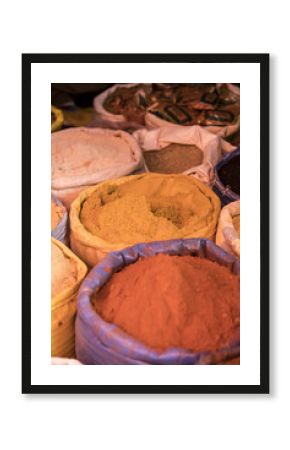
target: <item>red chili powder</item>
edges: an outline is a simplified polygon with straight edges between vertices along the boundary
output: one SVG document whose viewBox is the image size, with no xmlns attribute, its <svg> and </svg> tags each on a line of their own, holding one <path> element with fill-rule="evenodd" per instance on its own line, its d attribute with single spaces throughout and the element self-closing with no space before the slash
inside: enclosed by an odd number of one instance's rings
<svg viewBox="0 0 290 450">
<path fill-rule="evenodd" d="M 223 347 L 239 337 L 240 311 L 239 276 L 232 274 L 227 268 L 208 260 L 190 256 L 172 256 L 161 254 L 160 255 L 139 260 L 114 274 L 108 283 L 93 297 L 92 302 L 95 309 L 105 321 L 114 323 L 127 333 L 152 348 L 161 351 L 171 347 L 177 347 L 197 351 L 212 350 Z"/>
</svg>

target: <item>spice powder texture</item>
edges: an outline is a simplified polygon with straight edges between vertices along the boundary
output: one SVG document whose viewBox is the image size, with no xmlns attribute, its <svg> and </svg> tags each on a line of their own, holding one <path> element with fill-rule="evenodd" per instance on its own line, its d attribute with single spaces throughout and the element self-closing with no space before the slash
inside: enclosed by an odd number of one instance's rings
<svg viewBox="0 0 290 450">
<path fill-rule="evenodd" d="M 152 177 L 148 175 L 119 185 L 112 184 L 96 191 L 88 197 L 83 204 L 80 215 L 81 222 L 90 233 L 112 243 L 123 242 L 131 244 L 139 242 L 177 238 L 182 238 L 188 236 L 204 237 L 199 235 L 199 231 L 208 224 L 217 220 L 217 211 L 212 202 L 212 197 L 206 195 L 194 181 L 191 177 L 179 175 L 165 176 L 161 175 Z"/>
<path fill-rule="evenodd" d="M 106 321 L 115 324 L 128 334 L 155 350 L 162 351 L 171 347 L 175 347 L 187 349 L 194 351 L 209 351 L 224 347 L 239 340 L 240 308 L 239 295 L 239 276 L 231 273 L 227 268 L 208 260 L 190 256 L 171 256 L 162 254 L 152 257 L 142 259 L 113 275 L 111 279 L 91 300 L 96 312 Z"/>
<path fill-rule="evenodd" d="M 156 150 L 144 151 L 144 157 L 147 167 L 151 172 L 168 173 L 181 173 L 189 169 L 202 164 L 203 158 L 203 152 L 195 145 L 188 145 L 173 143 L 160 150 Z"/>
</svg>

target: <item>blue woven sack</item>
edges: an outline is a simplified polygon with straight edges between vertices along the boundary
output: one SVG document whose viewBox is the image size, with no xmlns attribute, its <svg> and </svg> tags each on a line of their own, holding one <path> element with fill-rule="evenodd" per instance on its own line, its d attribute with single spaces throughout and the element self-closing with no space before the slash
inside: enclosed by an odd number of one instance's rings
<svg viewBox="0 0 290 450">
<path fill-rule="evenodd" d="M 76 358 L 84 364 L 94 365 L 98 364 L 105 365 L 150 364 L 175 365 L 216 364 L 239 355 L 240 345 L 239 341 L 232 342 L 228 347 L 212 352 L 193 352 L 189 350 L 178 348 L 170 348 L 162 352 L 158 352 L 125 333 L 117 325 L 106 322 L 97 314 L 91 304 L 91 297 L 110 279 L 114 272 L 120 271 L 124 267 L 135 262 L 140 258 L 150 257 L 161 253 L 173 255 L 191 255 L 209 259 L 229 268 L 235 275 L 240 273 L 240 265 L 237 259 L 217 246 L 212 241 L 205 239 L 180 239 L 174 240 L 145 243 L 135 245 L 119 251 L 109 253 L 102 262 L 94 267 L 83 282 L 80 288 L 77 301 L 76 340 Z"/>
<path fill-rule="evenodd" d="M 222 206 L 224 206 L 231 202 L 235 201 L 240 199 L 240 195 L 239 195 L 232 191 L 229 187 L 224 185 L 220 179 L 218 174 L 221 168 L 226 165 L 229 161 L 238 155 L 240 155 L 240 148 L 238 148 L 232 152 L 225 155 L 222 159 L 216 166 L 214 172 L 214 182 L 212 188 L 214 192 L 218 195 L 221 201 Z"/>
<path fill-rule="evenodd" d="M 51 197 L 54 203 L 58 206 L 62 207 L 62 208 L 64 212 L 63 216 L 61 220 L 53 230 L 51 230 L 51 236 L 65 244 L 67 244 L 68 238 L 67 234 L 68 228 L 68 214 L 66 209 L 62 203 L 56 196 L 52 195 L 51 196 Z"/>
</svg>

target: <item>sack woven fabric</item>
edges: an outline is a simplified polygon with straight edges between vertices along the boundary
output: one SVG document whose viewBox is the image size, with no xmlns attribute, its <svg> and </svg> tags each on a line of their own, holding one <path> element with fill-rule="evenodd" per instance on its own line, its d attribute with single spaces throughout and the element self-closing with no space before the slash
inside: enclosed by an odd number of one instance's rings
<svg viewBox="0 0 290 450">
<path fill-rule="evenodd" d="M 212 241 L 205 239 L 179 239 L 175 240 L 136 244 L 120 251 L 112 252 L 98 265 L 93 268 L 82 284 L 78 293 L 77 306 L 76 333 L 76 355 L 78 360 L 85 364 L 95 365 L 102 364 L 136 364 L 185 365 L 216 364 L 239 355 L 240 347 L 240 341 L 235 341 L 229 346 L 213 352 L 195 352 L 178 348 L 172 348 L 160 353 L 148 347 L 134 338 L 129 336 L 114 324 L 105 322 L 96 312 L 91 304 L 91 297 L 97 291 L 110 279 L 113 273 L 132 263 L 136 262 L 140 257 L 144 258 L 156 255 L 161 253 L 173 255 L 191 255 L 209 259 L 229 268 L 235 275 L 240 273 L 240 265 L 237 259 L 217 246 Z"/>
<path fill-rule="evenodd" d="M 195 145 L 202 151 L 203 157 L 202 163 L 197 166 L 188 169 L 182 173 L 185 175 L 192 175 L 210 186 L 214 177 L 214 168 L 215 166 L 221 158 L 222 143 L 221 138 L 209 132 L 206 128 L 196 125 L 190 126 L 171 125 L 148 131 L 148 130 L 143 129 L 136 131 L 133 135 L 137 140 L 143 152 L 153 150 L 157 152 L 162 149 L 173 143 L 176 143 L 184 145 Z"/>
<path fill-rule="evenodd" d="M 113 114 L 106 110 L 103 106 L 108 96 L 115 92 L 116 89 L 120 88 L 129 88 L 135 86 L 139 83 L 130 83 L 128 84 L 116 84 L 95 97 L 94 102 L 94 107 L 98 118 L 96 121 L 96 125 L 115 129 L 127 129 L 129 128 L 137 130 L 143 128 L 150 130 L 166 126 L 176 126 L 174 124 L 156 116 L 148 111 L 145 114 L 145 126 L 135 122 L 127 120 L 125 116 L 121 114 Z M 237 132 L 240 127 L 240 118 L 239 115 L 234 123 L 227 126 L 205 126 L 204 128 L 213 133 L 223 137 L 229 136 Z M 227 85 L 230 91 L 239 96 L 240 94 L 240 88 L 234 85 L 229 83 Z M 153 83 L 145 83 L 150 85 Z"/>
<path fill-rule="evenodd" d="M 131 120 L 127 120 L 125 116 L 121 114 L 115 114 L 111 113 L 104 108 L 104 104 L 109 95 L 115 92 L 118 88 L 130 88 L 135 86 L 139 83 L 128 83 L 126 84 L 116 84 L 106 90 L 100 94 L 96 96 L 93 103 L 97 116 L 95 120 L 95 124 L 101 127 L 106 127 L 114 129 L 135 129 L 144 128 L 140 124 Z"/>
<path fill-rule="evenodd" d="M 52 231 L 51 229 L 51 237 L 52 237 L 60 241 L 65 244 L 67 243 L 68 235 L 67 237 L 68 229 L 68 215 L 67 211 L 65 207 L 62 203 L 56 196 L 52 195 L 51 197 L 53 202 L 58 206 L 62 207 L 63 211 L 63 215 L 60 222 L 57 225 Z"/>
<path fill-rule="evenodd" d="M 224 206 L 231 202 L 236 201 L 240 199 L 240 195 L 237 194 L 223 184 L 219 177 L 218 173 L 221 168 L 225 165 L 232 159 L 238 155 L 240 155 L 240 148 L 237 149 L 225 155 L 222 159 L 216 166 L 214 172 L 214 180 L 212 188 L 214 192 L 218 195 L 221 201 L 222 206 Z"/>
<path fill-rule="evenodd" d="M 216 236 L 216 244 L 218 245 L 226 251 L 240 258 L 240 238 L 234 226 L 233 221 L 233 217 L 240 214 L 240 200 L 232 202 L 227 205 L 222 209 L 219 220 L 218 225 Z"/>
<path fill-rule="evenodd" d="M 58 294 L 51 298 L 51 348 L 52 356 L 63 357 L 74 357 L 75 353 L 74 343 L 75 339 L 74 332 L 74 324 L 76 312 L 76 303 L 77 291 L 87 272 L 87 267 L 72 251 L 59 241 L 52 238 L 52 244 L 61 249 L 65 256 L 73 260 L 77 265 L 78 278 L 72 285 L 64 289 Z"/>
<path fill-rule="evenodd" d="M 87 198 L 96 191 L 103 187 L 112 184 L 118 186 L 129 181 L 136 180 L 139 178 L 146 177 L 153 179 L 161 176 L 165 178 L 183 176 L 181 175 L 168 175 L 149 173 L 150 174 L 133 175 L 113 180 L 109 180 L 98 185 L 91 187 L 79 195 L 72 204 L 70 210 L 70 244 L 72 249 L 85 263 L 91 267 L 100 262 L 108 253 L 128 247 L 131 244 L 127 242 L 112 243 L 88 232 L 80 220 L 80 214 L 82 205 Z M 197 234 L 206 238 L 215 239 L 217 222 L 220 211 L 220 202 L 218 197 L 212 191 L 209 187 L 197 179 L 192 177 L 192 184 L 199 186 L 200 190 L 212 199 L 214 211 L 214 220 L 207 224 L 201 229 L 185 237 L 190 238 L 197 237 Z"/>
<path fill-rule="evenodd" d="M 77 127 L 65 129 L 53 134 L 51 139 L 52 159 L 52 166 L 51 187 L 52 193 L 58 197 L 68 209 L 73 200 L 78 196 L 80 192 L 91 186 L 109 179 L 115 178 L 131 174 L 140 169 L 144 169 L 144 162 L 142 152 L 137 142 L 130 134 L 120 130 L 112 130 L 96 128 Z M 111 156 L 108 157 L 108 152 L 103 150 L 110 148 L 114 151 L 115 159 Z M 124 160 L 119 158 L 124 153 Z"/>
</svg>

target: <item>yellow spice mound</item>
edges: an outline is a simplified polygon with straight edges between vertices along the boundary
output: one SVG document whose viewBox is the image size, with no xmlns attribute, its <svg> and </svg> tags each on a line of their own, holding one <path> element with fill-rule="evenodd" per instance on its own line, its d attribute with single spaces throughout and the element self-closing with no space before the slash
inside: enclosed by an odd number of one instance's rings
<svg viewBox="0 0 290 450">
<path fill-rule="evenodd" d="M 51 200 L 51 229 L 53 230 L 58 224 L 61 220 L 63 216 L 64 212 L 62 207 L 55 204 L 53 200 Z"/>
<path fill-rule="evenodd" d="M 239 237 L 240 237 L 240 216 L 239 214 L 233 217 L 233 223 L 234 227 L 237 232 Z"/>
<path fill-rule="evenodd" d="M 204 237 L 199 235 L 202 229 L 217 219 L 217 208 L 213 204 L 214 195 L 208 188 L 202 189 L 193 178 L 185 176 L 152 176 L 147 175 L 119 185 L 110 184 L 102 187 L 88 197 L 82 206 L 80 217 L 82 223 L 89 232 L 112 243 L 125 242 L 129 244 L 146 241 L 189 237 Z M 205 189 L 210 195 L 204 194 Z"/>
<path fill-rule="evenodd" d="M 59 294 L 59 293 L 72 286 L 76 283 L 78 275 L 76 262 L 64 254 L 64 253 L 56 244 L 51 244 L 51 298 Z"/>
</svg>

